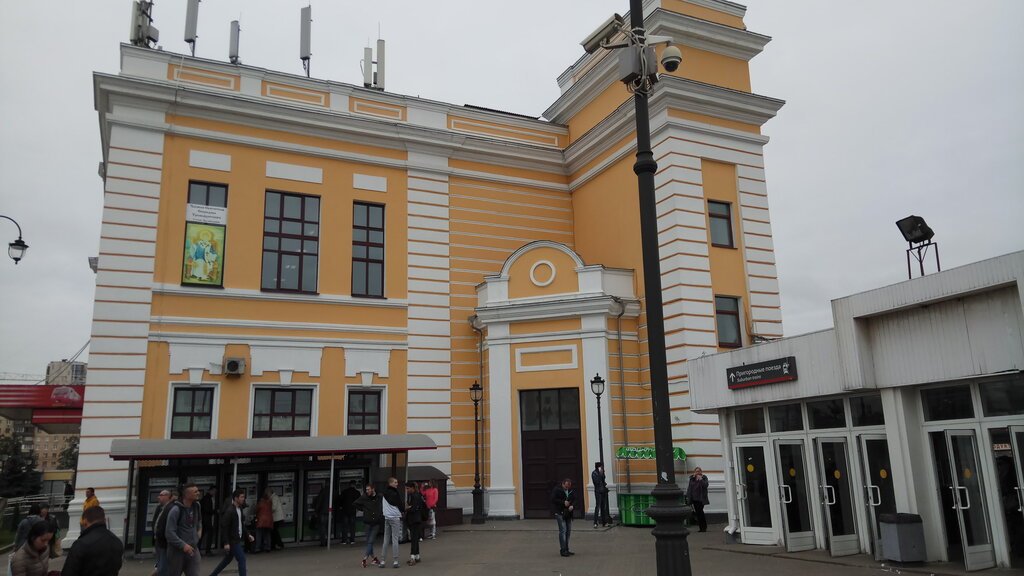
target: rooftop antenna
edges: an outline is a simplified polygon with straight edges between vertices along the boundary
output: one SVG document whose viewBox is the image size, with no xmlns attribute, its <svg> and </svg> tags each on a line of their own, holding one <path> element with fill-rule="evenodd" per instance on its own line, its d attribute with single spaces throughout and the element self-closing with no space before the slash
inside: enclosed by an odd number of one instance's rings
<svg viewBox="0 0 1024 576">
<path fill-rule="evenodd" d="M 187 0 L 184 41 L 190 45 L 191 55 L 195 57 L 195 45 L 197 37 L 197 24 L 199 4 L 200 0 Z"/>
<path fill-rule="evenodd" d="M 925 275 L 924 261 L 928 248 L 934 246 L 937 271 L 941 271 L 941 265 L 939 260 L 938 245 L 930 240 L 934 237 L 934 231 L 928 226 L 923 218 L 915 215 L 911 215 L 896 222 L 896 224 L 909 244 L 907 251 L 907 261 L 908 279 L 912 279 L 911 256 L 918 261 L 921 277 Z"/>
<path fill-rule="evenodd" d="M 364 47 L 363 72 L 364 79 L 363 83 L 364 87 L 382 91 L 385 89 L 385 41 L 382 39 L 377 39 L 377 59 L 373 61 L 373 51 L 371 47 Z M 374 64 L 376 64 L 376 71 L 374 71 Z"/>
<path fill-rule="evenodd" d="M 311 25 L 311 5 L 301 9 L 300 16 L 300 58 L 307 77 L 310 77 L 310 62 L 311 52 L 310 47 Z"/>
<path fill-rule="evenodd" d="M 130 29 L 130 43 L 135 46 L 145 47 L 148 48 L 159 41 L 159 32 L 157 28 L 152 25 L 152 13 L 153 1 L 137 0 L 133 2 Z"/>
<path fill-rule="evenodd" d="M 229 57 L 230 62 L 233 64 L 240 64 L 241 62 L 239 58 L 239 44 L 240 26 L 238 20 L 233 20 L 230 25 Z"/>
</svg>

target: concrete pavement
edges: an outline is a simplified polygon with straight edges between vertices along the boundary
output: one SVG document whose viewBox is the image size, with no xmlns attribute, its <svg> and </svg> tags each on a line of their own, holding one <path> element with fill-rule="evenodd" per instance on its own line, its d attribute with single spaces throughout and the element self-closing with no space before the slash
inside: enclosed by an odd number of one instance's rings
<svg viewBox="0 0 1024 576">
<path fill-rule="evenodd" d="M 466 524 L 442 529 L 437 540 L 421 543 L 422 562 L 414 566 L 407 566 L 409 544 L 401 545 L 400 573 L 420 575 L 475 576 L 546 575 L 571 576 L 623 575 L 650 576 L 655 574 L 654 540 L 649 527 L 617 527 L 595 530 L 589 522 L 577 520 L 569 543 L 576 556 L 560 557 L 555 520 L 502 520 L 479 525 Z M 721 525 L 712 525 L 706 533 L 692 532 L 688 540 L 693 574 L 721 576 L 746 576 L 755 574 L 852 576 L 870 574 L 901 573 L 943 576 L 963 576 L 966 572 L 958 565 L 935 563 L 902 566 L 876 561 L 865 555 L 835 558 L 822 551 L 787 553 L 781 548 L 726 544 Z M 380 569 L 359 567 L 365 542 L 354 545 L 333 544 L 330 550 L 313 546 L 294 547 L 287 550 L 248 556 L 248 573 L 253 576 L 305 576 L 323 574 L 386 574 Z M 124 576 L 150 576 L 154 560 L 127 558 L 120 574 Z M 203 559 L 203 576 L 207 575 L 221 558 L 217 553 Z M 994 569 L 982 572 L 986 576 L 1020 575 L 1020 571 Z M 64 559 L 51 560 L 51 570 L 60 568 Z M 224 574 L 238 574 L 234 562 Z M 399 573 L 390 567 L 389 559 L 388 573 Z"/>
</svg>

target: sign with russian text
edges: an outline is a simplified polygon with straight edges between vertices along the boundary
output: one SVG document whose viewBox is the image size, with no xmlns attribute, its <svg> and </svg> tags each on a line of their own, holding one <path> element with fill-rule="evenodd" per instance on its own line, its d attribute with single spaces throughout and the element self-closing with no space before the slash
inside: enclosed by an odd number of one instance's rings
<svg viewBox="0 0 1024 576">
<path fill-rule="evenodd" d="M 645 446 L 624 446 L 618 448 L 616 452 L 616 458 L 621 459 L 648 460 L 656 460 L 656 454 L 655 447 Z M 673 447 L 673 460 L 686 460 L 686 455 L 681 447 Z"/>
<path fill-rule="evenodd" d="M 726 369 L 726 376 L 729 389 L 737 389 L 766 384 L 797 380 L 797 370 L 795 358 L 791 356 L 783 358 Z"/>
<path fill-rule="evenodd" d="M 222 207 L 188 203 L 186 206 L 186 221 L 191 222 L 220 225 L 226 225 L 226 217 L 227 209 Z"/>
</svg>

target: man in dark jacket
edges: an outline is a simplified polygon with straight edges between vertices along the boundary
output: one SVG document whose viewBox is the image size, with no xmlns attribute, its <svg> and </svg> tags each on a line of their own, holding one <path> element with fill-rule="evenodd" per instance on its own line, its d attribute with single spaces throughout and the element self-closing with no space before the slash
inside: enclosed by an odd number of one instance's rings
<svg viewBox="0 0 1024 576">
<path fill-rule="evenodd" d="M 160 525 L 160 518 L 165 511 L 170 501 L 171 495 L 169 490 L 163 489 L 158 495 L 158 503 L 155 508 L 152 520 L 152 532 L 153 536 L 156 560 L 156 564 L 155 568 L 156 576 L 166 576 L 166 555 L 167 547 L 166 538 L 157 530 Z"/>
<path fill-rule="evenodd" d="M 602 462 L 597 462 L 591 476 L 595 496 L 594 529 L 600 525 L 608 527 L 611 523 L 611 518 L 609 513 L 608 488 L 604 467 Z"/>
<path fill-rule="evenodd" d="M 374 543 L 384 524 L 384 518 L 382 508 L 382 497 L 376 493 L 374 486 L 369 483 L 365 486 L 365 492 L 354 504 L 357 509 L 363 512 L 363 523 L 366 528 L 367 541 L 361 566 L 366 567 L 368 563 L 368 559 L 372 558 L 372 563 L 377 566 L 381 562 L 373 552 Z"/>
<path fill-rule="evenodd" d="M 200 547 L 205 555 L 209 555 L 217 537 L 217 525 L 219 517 L 219 503 L 217 500 L 217 490 L 216 486 L 210 486 L 200 501 L 200 507 L 203 519 L 203 537 Z"/>
<path fill-rule="evenodd" d="M 246 492 L 241 489 L 237 489 L 232 493 L 231 504 L 224 512 L 219 519 L 221 541 L 226 552 L 225 556 L 215 569 L 211 572 L 210 576 L 217 576 L 234 558 L 237 562 L 239 576 L 247 576 L 246 559 L 244 548 L 245 541 L 253 542 L 254 538 L 246 529 L 242 511 L 246 498 Z"/>
<path fill-rule="evenodd" d="M 339 496 L 340 505 L 341 539 L 343 544 L 355 544 L 356 509 L 355 502 L 361 497 L 355 481 L 351 481 L 348 487 L 343 490 Z"/>
<path fill-rule="evenodd" d="M 411 546 L 410 558 L 408 562 L 410 566 L 420 562 L 420 552 L 419 547 L 423 532 L 423 523 L 428 513 L 426 507 L 425 500 L 416 483 L 412 481 L 408 481 L 405 485 L 406 491 L 406 523 L 409 525 Z"/>
<path fill-rule="evenodd" d="M 86 510 L 82 516 L 83 529 L 79 537 L 72 546 L 63 566 L 61 574 L 65 576 L 117 576 L 122 565 L 123 547 L 120 539 L 106 528 L 105 512 L 101 506 L 95 506 Z"/>
<path fill-rule="evenodd" d="M 182 500 L 171 505 L 169 510 L 166 514 L 166 524 L 165 533 L 168 544 L 167 558 L 168 576 L 180 576 L 184 570 L 186 576 L 198 576 L 201 564 L 201 555 L 198 546 L 202 533 L 202 517 L 198 501 L 200 496 L 199 488 L 194 483 L 184 486 Z"/>
<path fill-rule="evenodd" d="M 558 524 L 560 549 L 560 554 L 564 558 L 575 554 L 569 550 L 569 541 L 571 533 L 572 520 L 574 512 L 579 503 L 578 496 L 573 488 L 571 479 L 565 478 L 560 485 L 555 487 L 552 492 L 551 499 L 552 512 Z"/>
</svg>

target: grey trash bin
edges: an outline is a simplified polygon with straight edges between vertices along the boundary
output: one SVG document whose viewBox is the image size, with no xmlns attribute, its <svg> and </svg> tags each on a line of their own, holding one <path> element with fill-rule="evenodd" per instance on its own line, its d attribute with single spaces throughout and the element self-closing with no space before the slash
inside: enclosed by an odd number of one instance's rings
<svg viewBox="0 0 1024 576">
<path fill-rule="evenodd" d="M 906 513 L 898 513 L 894 514 L 881 514 L 879 517 L 881 532 L 882 557 L 892 561 L 907 562 L 922 562 L 926 560 L 922 518 L 918 515 Z"/>
</svg>

